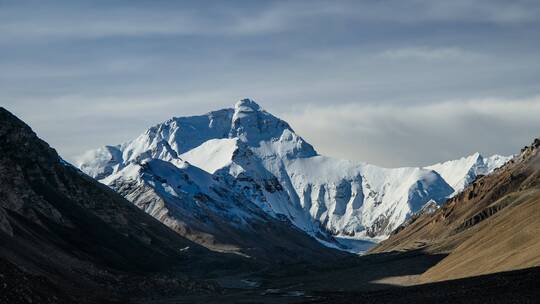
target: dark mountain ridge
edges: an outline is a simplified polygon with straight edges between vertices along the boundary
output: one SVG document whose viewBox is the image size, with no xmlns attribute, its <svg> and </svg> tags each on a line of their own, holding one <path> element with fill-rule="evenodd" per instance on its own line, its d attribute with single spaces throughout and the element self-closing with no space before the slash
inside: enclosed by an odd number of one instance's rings
<svg viewBox="0 0 540 304">
<path fill-rule="evenodd" d="M 59 286 L 75 294 L 96 290 L 96 295 L 107 294 L 127 276 L 152 275 L 162 273 L 170 273 L 183 279 L 229 268 L 236 271 L 254 263 L 238 256 L 214 253 L 178 235 L 107 187 L 99 183 L 65 162 L 23 122 L 4 109 L 0 107 L 0 244 L 0 259 L 7 269 L 19 268 L 8 273 L 24 273 L 31 277 L 37 274 L 51 286 Z M 201 289 L 207 288 L 201 283 Z"/>
</svg>

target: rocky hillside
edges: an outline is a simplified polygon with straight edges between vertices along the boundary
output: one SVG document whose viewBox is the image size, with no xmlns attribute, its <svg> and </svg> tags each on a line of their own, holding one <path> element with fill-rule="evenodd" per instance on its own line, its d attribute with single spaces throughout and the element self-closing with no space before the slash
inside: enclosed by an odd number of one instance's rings
<svg viewBox="0 0 540 304">
<path fill-rule="evenodd" d="M 423 281 L 436 281 L 537 266 L 540 264 L 540 139 L 536 139 L 531 145 L 522 149 L 521 153 L 505 165 L 490 175 L 479 177 L 461 193 L 449 200 L 438 210 L 417 215 L 408 224 L 398 228 L 390 238 L 371 250 L 372 253 L 387 251 L 421 249 L 427 252 L 449 254 L 443 260 L 422 275 Z"/>
<path fill-rule="evenodd" d="M 139 288 L 138 283 L 161 284 L 152 281 L 151 277 L 164 272 L 174 274 L 169 281 L 176 282 L 178 292 L 202 291 L 212 286 L 187 280 L 200 274 L 227 268 L 237 269 L 250 263 L 241 257 L 216 254 L 178 235 L 107 187 L 99 183 L 65 162 L 25 124 L 6 110 L 0 107 L 0 244 L 0 265 L 2 269 L 3 291 L 0 299 L 15 303 L 22 299 L 26 302 L 54 303 L 64 299 L 69 302 L 82 297 L 89 301 L 94 298 L 107 297 Z M 145 279 L 134 279 L 143 274 Z M 62 297 L 57 290 L 62 290 Z M 32 292 L 25 292 L 30 288 Z"/>
</svg>

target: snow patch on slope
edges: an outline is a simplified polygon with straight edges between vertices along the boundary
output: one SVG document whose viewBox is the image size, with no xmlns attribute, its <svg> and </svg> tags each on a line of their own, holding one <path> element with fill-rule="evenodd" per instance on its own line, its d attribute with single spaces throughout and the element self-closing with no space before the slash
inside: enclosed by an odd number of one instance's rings
<svg viewBox="0 0 540 304">
<path fill-rule="evenodd" d="M 180 158 L 202 169 L 211 174 L 224 167 L 231 164 L 233 156 L 233 154 L 237 148 L 237 143 L 238 139 L 234 138 L 226 138 L 224 139 L 210 139 L 199 146 L 180 155 Z"/>
<path fill-rule="evenodd" d="M 496 155 L 492 155 L 492 156 L 485 158 L 486 165 L 488 173 L 488 174 L 501 167 L 509 161 L 514 157 L 514 155 L 506 156 Z"/>
<path fill-rule="evenodd" d="M 118 146 L 105 146 L 94 150 L 88 151 L 75 159 L 75 165 L 82 171 L 96 179 L 101 179 L 111 174 L 116 171 L 118 164 L 122 162 L 122 152 L 120 151 Z"/>
</svg>

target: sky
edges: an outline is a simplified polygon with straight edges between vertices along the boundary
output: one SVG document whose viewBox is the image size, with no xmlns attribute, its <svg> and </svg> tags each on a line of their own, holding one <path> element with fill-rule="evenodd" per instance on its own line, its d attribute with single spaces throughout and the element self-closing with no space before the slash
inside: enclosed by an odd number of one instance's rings
<svg viewBox="0 0 540 304">
<path fill-rule="evenodd" d="M 118 144 L 134 138 L 148 127 L 174 116 L 194 115 L 231 106 L 238 100 L 247 97 L 254 99 L 266 110 L 284 119 L 321 154 L 389 167 L 426 165 L 479 152 L 486 154 L 514 154 L 540 134 L 540 1 L 388 0 L 372 1 L 49 1 L 0 0 L 0 104 L 24 120 L 65 158 L 70 160 L 87 150 L 108 144 Z"/>
</svg>

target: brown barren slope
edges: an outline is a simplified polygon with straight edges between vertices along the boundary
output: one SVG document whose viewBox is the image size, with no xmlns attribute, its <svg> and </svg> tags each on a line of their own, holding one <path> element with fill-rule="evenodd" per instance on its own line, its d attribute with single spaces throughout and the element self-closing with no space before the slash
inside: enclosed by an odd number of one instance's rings
<svg viewBox="0 0 540 304">
<path fill-rule="evenodd" d="M 428 253 L 450 253 L 447 257 L 424 273 L 421 277 L 422 282 L 438 281 L 536 266 L 540 265 L 540 156 L 539 152 L 540 140 L 536 139 L 532 145 L 523 149 L 513 160 L 492 174 L 478 179 L 457 196 L 451 199 L 435 213 L 420 215 L 409 224 L 398 229 L 390 238 L 371 250 L 371 253 L 390 251 L 401 251 L 421 248 Z"/>
</svg>

